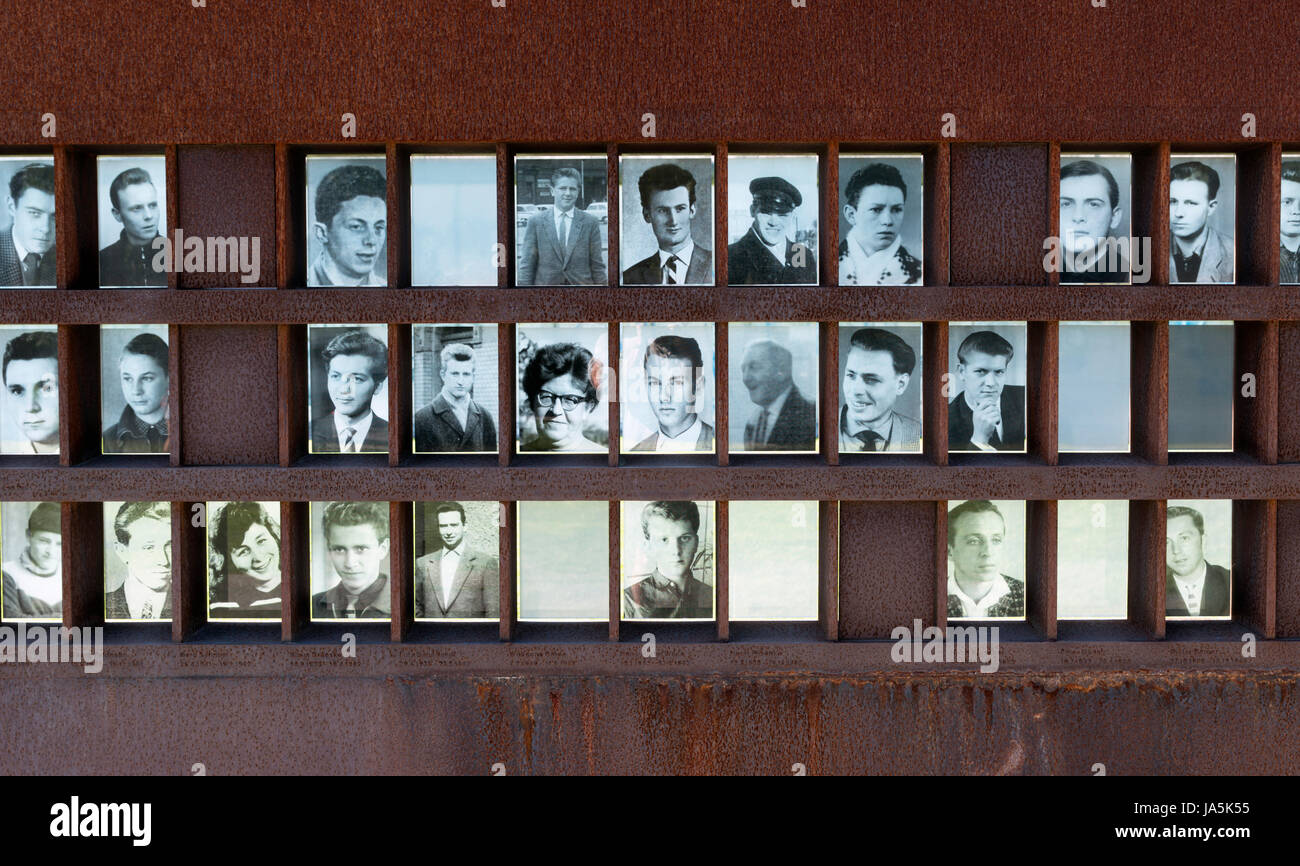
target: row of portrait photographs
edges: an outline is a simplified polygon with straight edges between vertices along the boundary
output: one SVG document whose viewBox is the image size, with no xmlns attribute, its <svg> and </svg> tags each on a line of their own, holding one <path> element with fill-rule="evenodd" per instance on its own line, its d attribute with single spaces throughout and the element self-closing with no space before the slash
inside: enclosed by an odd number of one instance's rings
<svg viewBox="0 0 1300 866">
<path fill-rule="evenodd" d="M 620 454 L 716 453 L 716 353 L 711 323 L 623 323 L 620 327 Z M 526 324 L 517 326 L 517 448 L 520 453 L 604 452 L 609 446 L 606 324 Z M 818 451 L 818 326 L 814 323 L 733 323 L 729 324 L 729 451 L 811 453 Z M 491 453 L 498 452 L 498 330 L 495 324 L 412 325 L 412 445 L 416 454 Z M 918 453 L 923 450 L 921 323 L 840 323 L 839 328 L 839 453 Z M 947 390 L 949 451 L 1025 453 L 1027 447 L 1027 328 L 1024 322 L 950 323 Z M 387 325 L 308 325 L 309 453 L 388 453 Z M 1127 322 L 1064 322 L 1059 325 L 1058 446 L 1062 452 L 1127 453 L 1131 446 L 1130 328 Z M 167 325 L 103 325 L 100 330 L 102 446 L 103 454 L 161 454 L 170 452 Z M 1235 328 L 1232 322 L 1175 322 L 1170 325 L 1169 451 L 1232 451 Z M 52 326 L 0 326 L 5 393 L 0 405 L 0 454 L 58 454 L 59 438 L 57 330 Z"/>
<path fill-rule="evenodd" d="M 692 501 L 620 502 L 621 618 L 628 620 L 713 620 L 716 610 L 714 503 Z M 609 612 L 608 502 L 518 502 L 517 618 L 521 621 L 607 621 Z M 736 622 L 815 621 L 818 615 L 818 503 L 801 501 L 734 501 L 728 504 L 729 619 Z M 500 614 L 500 502 L 415 502 L 413 512 L 413 616 L 416 621 L 496 622 Z M 387 502 L 312 502 L 310 576 L 312 621 L 391 618 L 389 516 Z M 948 503 L 947 617 L 952 620 L 1026 618 L 1026 502 L 967 500 Z M 206 504 L 208 619 L 225 622 L 276 622 L 281 618 L 280 509 L 279 502 L 210 502 Z M 1058 504 L 1058 618 L 1062 620 L 1124 620 L 1128 618 L 1128 501 L 1061 500 Z M 103 504 L 105 621 L 158 622 L 171 618 L 172 545 L 170 504 L 164 502 L 111 502 Z M 1169 500 L 1166 511 L 1166 617 L 1171 620 L 1232 618 L 1232 504 L 1230 500 Z M 3 620 L 60 621 L 62 614 L 62 529 L 58 502 L 7 502 L 0 504 Z"/>
<path fill-rule="evenodd" d="M 1033 583 L 1026 576 L 1026 503 L 1022 501 L 964 500 L 947 503 L 947 616 L 948 620 L 1026 619 L 1026 588 Z M 1057 619 L 1062 620 L 1126 620 L 1129 615 L 1129 502 L 1122 500 L 1063 500 L 1057 503 Z M 1232 500 L 1168 500 L 1166 514 L 1165 617 L 1169 620 L 1229 620 L 1232 613 Z"/>
</svg>

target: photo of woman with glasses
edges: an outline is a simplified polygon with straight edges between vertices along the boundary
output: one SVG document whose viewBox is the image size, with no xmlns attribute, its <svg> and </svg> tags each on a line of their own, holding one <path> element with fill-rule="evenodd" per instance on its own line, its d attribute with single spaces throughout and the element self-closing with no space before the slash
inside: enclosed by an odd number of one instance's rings
<svg viewBox="0 0 1300 866">
<path fill-rule="evenodd" d="M 604 325 L 589 326 L 553 326 L 582 341 L 567 340 L 540 344 L 527 335 L 526 326 L 519 326 L 519 395 L 517 412 L 519 424 L 519 452 L 598 453 L 608 450 L 608 412 L 597 411 L 604 403 L 600 395 L 605 366 L 604 359 L 580 343 L 593 343 L 591 338 L 583 340 L 575 328 L 586 328 L 597 343 L 606 335 Z"/>
</svg>

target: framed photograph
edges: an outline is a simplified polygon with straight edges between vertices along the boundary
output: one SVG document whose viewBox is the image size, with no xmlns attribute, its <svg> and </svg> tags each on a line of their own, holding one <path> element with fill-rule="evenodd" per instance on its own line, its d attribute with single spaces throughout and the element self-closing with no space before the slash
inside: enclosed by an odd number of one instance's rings
<svg viewBox="0 0 1300 866">
<path fill-rule="evenodd" d="M 1060 245 L 1057 249 L 1061 284 L 1132 284 L 1132 242 L 1130 234 L 1131 206 L 1131 155 L 1127 153 L 1061 153 L 1060 158 L 1059 216 Z M 1143 263 L 1145 273 L 1149 276 L 1149 263 Z"/>
<path fill-rule="evenodd" d="M 103 502 L 105 622 L 149 623 L 170 622 L 172 614 L 172 524 L 169 502 L 132 502 Z"/>
<path fill-rule="evenodd" d="M 516 155 L 514 165 L 516 286 L 565 286 L 608 285 L 608 161 L 605 155 L 529 155 Z"/>
<path fill-rule="evenodd" d="M 56 238 L 54 168 L 53 158 L 48 155 L 0 156 L 0 188 L 5 191 L 6 207 L 0 215 L 0 288 L 54 288 L 56 284 Z"/>
<path fill-rule="evenodd" d="M 839 158 L 839 233 L 838 264 L 840 285 L 921 285 L 924 281 L 924 154 L 841 154 Z"/>
<path fill-rule="evenodd" d="M 714 157 L 708 154 L 648 154 L 644 155 L 620 155 L 620 260 L 623 266 L 620 285 L 714 285 Z"/>
<path fill-rule="evenodd" d="M 1280 235 L 1281 259 L 1280 284 L 1300 284 L 1300 153 L 1283 153 L 1282 158 L 1280 189 L 1281 210 L 1280 219 Z"/>
<path fill-rule="evenodd" d="M 606 453 L 609 446 L 608 411 L 607 407 L 608 327 L 604 323 L 585 324 L 520 324 L 516 326 L 517 349 L 516 413 L 518 428 L 516 446 L 518 453 Z"/>
<path fill-rule="evenodd" d="M 818 621 L 819 574 L 818 501 L 775 501 L 732 501 L 728 504 L 729 618 L 731 622 L 758 621 Z"/>
<path fill-rule="evenodd" d="M 100 325 L 101 396 L 101 419 L 107 425 L 103 431 L 101 453 L 106 454 L 166 454 L 170 452 L 169 431 L 169 361 L 168 326 L 164 324 L 143 325 Z"/>
<path fill-rule="evenodd" d="M 156 239 L 168 233 L 166 206 L 166 160 L 164 155 L 97 156 L 98 233 L 100 288 L 166 288 L 167 275 L 161 242 L 155 244 Z"/>
<path fill-rule="evenodd" d="M 1166 586 L 1166 620 L 1230 620 L 1232 613 L 1232 500 L 1168 500 L 1166 512 L 1167 551 Z"/>
<path fill-rule="evenodd" d="M 312 600 L 310 619 L 314 622 L 351 622 L 357 619 L 391 620 L 389 506 L 388 502 L 310 502 L 311 541 L 310 566 Z"/>
<path fill-rule="evenodd" d="M 623 501 L 621 505 L 621 561 L 622 619 L 648 621 L 706 621 L 714 619 L 716 587 L 714 567 L 714 504 L 710 502 L 682 501 Z"/>
<path fill-rule="evenodd" d="M 40 454 L 57 455 L 60 450 L 59 381 L 57 328 L 51 325 L 0 325 L 0 344 L 3 354 L 3 373 L 4 395 L 0 403 L 0 454 Z"/>
<path fill-rule="evenodd" d="M 1237 384 L 1235 374 L 1235 327 L 1232 321 L 1204 322 L 1181 321 L 1169 323 L 1168 448 L 1169 452 L 1228 452 L 1234 449 L 1234 401 Z"/>
<path fill-rule="evenodd" d="M 388 453 L 388 365 L 387 326 L 382 324 L 318 325 L 307 325 L 309 424 L 308 436 L 309 454 L 362 453 Z"/>
<path fill-rule="evenodd" d="M 517 506 L 517 619 L 521 622 L 609 622 L 610 598 L 609 503 L 604 501 L 519 501 Z"/>
<path fill-rule="evenodd" d="M 438 501 L 414 503 L 413 515 L 414 527 L 414 619 L 420 621 L 498 622 L 499 618 L 500 573 L 499 566 L 501 504 L 495 501 Z"/>
<path fill-rule="evenodd" d="M 729 447 L 731 452 L 800 453 L 816 452 L 818 448 L 818 370 L 819 348 L 817 323 L 729 323 L 728 328 L 729 356 Z"/>
<path fill-rule="evenodd" d="M 1125 500 L 1060 500 L 1057 505 L 1058 563 L 1057 620 L 1126 620 L 1128 616 L 1128 573 L 1129 503 Z"/>
<path fill-rule="evenodd" d="M 0 569 L 2 580 L 0 591 L 0 618 L 5 621 L 60 622 L 62 611 L 61 509 L 58 502 L 2 502 L 0 506 Z"/>
<path fill-rule="evenodd" d="M 1170 259 L 1169 270 L 1171 283 L 1210 283 L 1231 284 L 1236 281 L 1235 231 L 1236 227 L 1236 154 L 1193 154 L 1175 153 L 1170 156 L 1170 185 L 1169 208 L 1170 230 Z"/>
<path fill-rule="evenodd" d="M 309 155 L 305 157 L 307 226 L 307 287 L 383 287 L 388 285 L 386 251 L 387 207 L 386 157 L 381 154 L 354 154 L 350 155 Z"/>
<path fill-rule="evenodd" d="M 1024 500 L 1008 501 L 969 500 L 949 502 L 947 533 L 948 561 L 947 620 L 1025 620 L 1026 580 L 1025 576 L 1026 510 Z"/>
<path fill-rule="evenodd" d="M 497 245 L 498 241 L 496 155 L 489 154 L 413 154 L 410 159 L 411 188 L 410 193 L 411 263 L 413 284 L 417 286 L 462 286 L 495 287 L 498 283 Z"/>
<path fill-rule="evenodd" d="M 839 323 L 840 408 L 839 413 L 839 449 L 841 453 L 920 453 L 922 449 L 922 323 Z"/>
<path fill-rule="evenodd" d="M 714 323 L 622 323 L 620 335 L 621 453 L 715 453 L 715 380 Z"/>
<path fill-rule="evenodd" d="M 413 453 L 496 453 L 498 449 L 498 330 L 495 324 L 416 324 L 412 326 L 412 367 Z"/>
<path fill-rule="evenodd" d="M 1131 348 L 1130 324 L 1126 322 L 1101 322 L 1059 322 L 1058 447 L 1060 452 L 1129 453 L 1131 446 Z"/>
<path fill-rule="evenodd" d="M 281 535 L 279 502 L 206 502 L 208 578 L 208 618 L 212 621 L 261 623 L 281 620 Z"/>
<path fill-rule="evenodd" d="M 1025 322 L 954 323 L 949 327 L 949 388 L 954 394 L 948 403 L 949 452 L 990 452 L 1026 453 L 1027 376 L 1026 369 L 1027 326 Z"/>
<path fill-rule="evenodd" d="M 817 285 L 819 281 L 817 254 L 819 215 L 818 158 L 817 154 L 761 155 L 728 154 L 728 284 L 733 285 Z"/>
</svg>

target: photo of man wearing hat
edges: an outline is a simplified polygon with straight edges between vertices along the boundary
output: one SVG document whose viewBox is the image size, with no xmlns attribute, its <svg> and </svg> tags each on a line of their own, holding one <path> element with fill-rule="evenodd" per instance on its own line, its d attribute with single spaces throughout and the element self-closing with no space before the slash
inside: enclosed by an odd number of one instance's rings
<svg viewBox="0 0 1300 866">
<path fill-rule="evenodd" d="M 3 562 L 2 571 L 3 616 L 5 620 L 59 619 L 62 611 L 61 518 L 59 504 L 52 502 L 30 503 L 15 502 L 4 504 L 0 522 L 21 521 L 22 509 L 32 508 L 26 519 L 26 544 L 17 556 Z"/>
<path fill-rule="evenodd" d="M 803 203 L 803 196 L 795 185 L 782 177 L 769 176 L 754 178 L 747 186 L 753 199 L 748 210 L 753 220 L 745 235 L 728 246 L 728 281 L 730 285 L 775 284 L 816 284 L 818 280 L 817 262 L 813 251 L 807 244 L 790 240 L 797 228 L 794 212 Z"/>
</svg>

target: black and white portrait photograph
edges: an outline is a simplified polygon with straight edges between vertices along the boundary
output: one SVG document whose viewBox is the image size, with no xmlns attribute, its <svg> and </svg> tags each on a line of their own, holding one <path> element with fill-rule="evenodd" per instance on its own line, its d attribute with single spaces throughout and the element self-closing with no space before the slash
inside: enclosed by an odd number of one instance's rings
<svg viewBox="0 0 1300 866">
<path fill-rule="evenodd" d="M 496 453 L 498 449 L 498 332 L 496 324 L 414 324 L 412 328 L 412 365 L 413 453 Z"/>
<path fill-rule="evenodd" d="M 357 619 L 389 620 L 391 616 L 389 506 L 388 502 L 310 502 L 311 540 L 310 560 L 311 622 L 347 622 Z"/>
<path fill-rule="evenodd" d="M 6 207 L 0 214 L 0 288 L 52 288 L 56 285 L 55 210 L 54 167 L 52 156 L 0 156 L 0 189 L 4 190 Z"/>
<path fill-rule="evenodd" d="M 1235 327 L 1232 321 L 1181 321 L 1169 323 L 1168 416 L 1168 451 L 1227 452 L 1234 449 L 1234 400 L 1238 383 L 1235 376 Z"/>
<path fill-rule="evenodd" d="M 517 449 L 519 453 L 606 453 L 610 436 L 607 405 L 608 331 L 606 324 L 520 324 L 516 326 L 517 356 L 516 412 L 518 428 Z"/>
<path fill-rule="evenodd" d="M 467 286 L 494 287 L 498 284 L 496 158 L 494 153 L 481 154 L 413 154 L 410 159 L 411 190 L 410 195 L 411 269 L 413 286 Z"/>
<path fill-rule="evenodd" d="M 948 439 L 950 452 L 1026 452 L 1026 366 L 1027 326 L 1025 322 L 954 323 L 949 328 Z"/>
<path fill-rule="evenodd" d="M 819 503 L 815 501 L 733 501 L 728 504 L 728 533 L 729 621 L 736 622 L 816 621 L 819 617 L 819 549 L 818 526 Z"/>
<path fill-rule="evenodd" d="M 1166 512 L 1166 593 L 1165 614 L 1167 620 L 1228 620 L 1232 613 L 1232 500 L 1168 500 Z"/>
<path fill-rule="evenodd" d="M 1126 153 L 1085 154 L 1061 153 L 1059 182 L 1060 280 L 1061 284 L 1128 284 L 1132 283 L 1130 249 L 1130 225 L 1131 155 Z"/>
<path fill-rule="evenodd" d="M 919 154 L 842 154 L 839 159 L 839 235 L 838 264 L 840 285 L 921 285 L 924 280 L 924 198 L 923 194 L 924 156 Z"/>
<path fill-rule="evenodd" d="M 948 563 L 947 620 L 1025 619 L 1025 572 L 1026 510 L 1024 500 L 967 500 L 949 502 L 947 533 Z"/>
<path fill-rule="evenodd" d="M 522 622 L 608 622 L 610 611 L 609 503 L 605 501 L 519 501 L 517 505 L 517 619 Z"/>
<path fill-rule="evenodd" d="M 310 155 L 305 158 L 307 225 L 307 287 L 383 287 L 387 285 L 386 235 L 387 227 L 387 193 L 386 160 L 384 155 L 357 154 L 353 155 Z"/>
<path fill-rule="evenodd" d="M 388 453 L 388 365 L 387 326 L 382 324 L 318 325 L 307 326 L 308 354 L 309 454 Z"/>
<path fill-rule="evenodd" d="M 1 619 L 7 622 L 22 621 L 61 622 L 62 606 L 62 534 L 60 505 L 56 502 L 2 502 L 0 506 L 0 571 L 3 577 L 0 592 Z"/>
<path fill-rule="evenodd" d="M 1281 259 L 1280 284 L 1300 284 L 1300 153 L 1285 153 L 1282 157 L 1280 188 L 1280 253 Z"/>
<path fill-rule="evenodd" d="M 729 154 L 727 167 L 728 203 L 728 237 L 727 280 L 730 285 L 815 285 L 819 282 L 818 259 L 818 227 L 819 217 L 818 156 L 814 154 L 778 155 L 743 155 Z"/>
<path fill-rule="evenodd" d="M 818 323 L 732 323 L 728 324 L 729 366 L 729 448 L 731 452 L 773 452 L 800 453 L 815 452 L 818 447 Z"/>
<path fill-rule="evenodd" d="M 1 325 L 0 330 L 0 344 L 3 348 L 2 375 L 5 393 L 0 400 L 0 454 L 41 454 L 58 455 L 60 448 L 58 352 L 57 329 L 53 326 Z"/>
<path fill-rule="evenodd" d="M 105 622 L 170 622 L 172 614 L 172 522 L 169 502 L 145 501 L 115 502 L 103 503 Z"/>
<path fill-rule="evenodd" d="M 622 620 L 710 620 L 714 618 L 716 585 L 714 569 L 714 502 L 682 501 L 625 501 L 621 502 Z"/>
<path fill-rule="evenodd" d="M 206 503 L 208 575 L 208 619 L 226 622 L 273 622 L 281 619 L 281 545 L 280 506 L 279 502 L 230 501 Z"/>
<path fill-rule="evenodd" d="M 1127 500 L 1060 500 L 1057 504 L 1057 616 L 1059 620 L 1125 620 L 1128 615 L 1128 570 L 1129 504 Z"/>
<path fill-rule="evenodd" d="M 1189 154 L 1175 153 L 1170 156 L 1169 188 L 1170 254 L 1169 270 L 1171 283 L 1211 283 L 1230 284 L 1235 282 L 1236 155 L 1232 154 Z"/>
<path fill-rule="evenodd" d="M 414 618 L 419 621 L 497 622 L 499 618 L 500 572 L 499 568 L 500 532 L 500 503 L 493 501 L 435 501 L 414 503 L 413 515 L 414 525 Z"/>
<path fill-rule="evenodd" d="M 1130 326 L 1128 322 L 1080 321 L 1059 323 L 1058 338 L 1059 369 L 1058 390 L 1058 446 L 1060 452 L 1129 453 L 1131 444 Z"/>
<path fill-rule="evenodd" d="M 711 154 L 656 155 L 621 155 L 619 159 L 620 183 L 620 239 L 621 285 L 714 285 L 714 161 Z"/>
<path fill-rule="evenodd" d="M 666 453 L 689 452 L 714 453 L 716 445 L 714 323 L 622 323 L 621 328 L 620 373 L 621 453 Z"/>
<path fill-rule="evenodd" d="M 839 413 L 839 452 L 844 453 L 920 453 L 922 449 L 922 325 L 918 323 L 871 324 L 865 323 L 840 323 L 839 328 L 840 408 Z"/>
<path fill-rule="evenodd" d="M 514 168 L 516 286 L 567 286 L 608 285 L 608 163 L 606 155 L 529 155 L 515 156 Z"/>
<path fill-rule="evenodd" d="M 165 454 L 170 452 L 169 427 L 169 361 L 168 326 L 160 324 L 145 325 L 101 325 L 100 331 L 101 392 L 102 454 Z"/>
<path fill-rule="evenodd" d="M 168 275 L 163 265 L 161 244 L 155 245 L 155 239 L 168 234 L 166 206 L 166 159 L 163 155 L 97 156 L 99 283 L 102 288 L 166 288 Z"/>
</svg>

